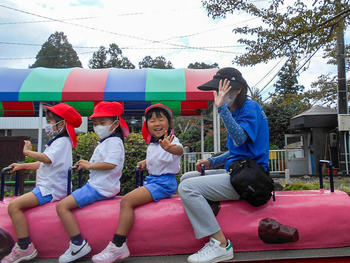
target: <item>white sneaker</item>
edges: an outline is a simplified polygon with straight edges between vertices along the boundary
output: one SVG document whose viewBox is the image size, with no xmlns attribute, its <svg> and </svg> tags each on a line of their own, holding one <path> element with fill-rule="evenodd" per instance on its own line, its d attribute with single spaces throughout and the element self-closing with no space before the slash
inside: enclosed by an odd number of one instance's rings
<svg viewBox="0 0 350 263">
<path fill-rule="evenodd" d="M 130 253 L 125 241 L 121 247 L 117 247 L 113 242 L 110 242 L 106 248 L 98 254 L 97 254 L 92 257 L 92 261 L 95 263 L 111 263 L 115 261 L 116 260 L 124 259 L 130 256 Z"/>
<path fill-rule="evenodd" d="M 68 263 L 78 259 L 85 256 L 86 255 L 91 251 L 91 248 L 86 240 L 84 240 L 82 244 L 83 245 L 74 245 L 71 241 L 69 247 L 65 252 L 65 253 L 60 256 L 59 259 L 59 263 Z"/>
<path fill-rule="evenodd" d="M 220 246 L 221 243 L 217 240 L 211 237 L 209 242 L 205 244 L 203 248 L 201 249 L 196 253 L 189 256 L 187 260 L 190 263 L 215 263 L 233 259 L 234 254 L 233 252 L 233 248 L 230 241 L 228 239 L 228 243 L 226 247 L 224 248 Z"/>
</svg>

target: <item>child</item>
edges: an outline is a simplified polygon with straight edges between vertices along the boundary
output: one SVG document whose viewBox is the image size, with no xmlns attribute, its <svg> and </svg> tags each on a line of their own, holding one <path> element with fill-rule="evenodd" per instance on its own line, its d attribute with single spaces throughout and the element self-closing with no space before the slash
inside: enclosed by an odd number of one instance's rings
<svg viewBox="0 0 350 263">
<path fill-rule="evenodd" d="M 33 151 L 30 141 L 25 141 L 23 149 L 23 154 L 37 161 L 33 163 L 14 163 L 9 166 L 13 167 L 12 172 L 24 169 L 37 170 L 36 175 L 36 186 L 32 191 L 21 196 L 15 199 L 9 203 L 8 210 L 9 215 L 13 223 L 18 240 L 10 254 L 2 259 L 1 263 L 9 263 L 32 259 L 36 257 L 37 251 L 30 239 L 27 223 L 23 210 L 45 204 L 49 202 L 62 199 L 67 195 L 67 177 L 68 171 L 72 164 L 72 144 L 74 148 L 77 142 L 74 127 L 79 127 L 82 121 L 81 117 L 74 108 L 64 103 L 60 103 L 51 107 L 43 106 L 47 108 L 46 115 L 47 125 L 45 128 L 47 134 L 53 138 L 47 143 L 45 151 L 41 153 Z"/>
<path fill-rule="evenodd" d="M 90 173 L 88 182 L 81 188 L 76 190 L 70 195 L 59 202 L 56 207 L 57 212 L 71 240 L 68 248 L 64 254 L 60 256 L 59 261 L 61 263 L 70 262 L 80 258 L 88 254 L 92 250 L 87 241 L 83 239 L 77 222 L 71 210 L 78 208 L 82 208 L 97 201 L 113 198 L 120 190 L 120 179 L 122 172 L 124 161 L 124 152 L 123 137 L 128 136 L 129 130 L 125 121 L 120 117 L 123 112 L 123 106 L 117 102 L 105 102 L 103 101 L 95 106 L 93 115 L 88 118 L 93 120 L 93 127 L 95 132 L 101 139 L 94 151 L 90 161 L 80 160 L 76 163 L 79 169 L 88 169 Z"/>
<path fill-rule="evenodd" d="M 132 191 L 123 197 L 121 201 L 118 227 L 113 239 L 103 251 L 92 257 L 92 261 L 96 263 L 105 262 L 103 263 L 113 262 L 118 259 L 123 259 L 128 257 L 130 253 L 126 243 L 126 237 L 133 223 L 134 215 L 134 208 L 141 205 L 154 201 L 156 202 L 164 198 L 168 198 L 176 192 L 177 186 L 176 175 L 180 169 L 180 160 L 183 153 L 183 148 L 179 141 L 175 136 L 171 134 L 171 125 L 172 113 L 169 108 L 161 104 L 156 104 L 149 107 L 145 110 L 145 114 L 146 120 L 143 125 L 142 129 L 142 133 L 146 143 L 150 144 L 147 149 L 146 159 L 137 164 L 142 169 L 147 166 L 150 175 L 146 179 L 145 185 Z"/>
</svg>

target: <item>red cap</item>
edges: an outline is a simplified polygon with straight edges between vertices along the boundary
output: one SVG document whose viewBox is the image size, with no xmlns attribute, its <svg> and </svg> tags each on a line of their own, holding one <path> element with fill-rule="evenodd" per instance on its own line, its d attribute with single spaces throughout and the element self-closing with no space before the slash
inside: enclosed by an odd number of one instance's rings
<svg viewBox="0 0 350 263">
<path fill-rule="evenodd" d="M 77 128 L 81 126 L 82 120 L 81 115 L 71 106 L 65 103 L 60 103 L 51 107 L 44 105 L 45 109 L 46 108 L 55 114 L 63 118 L 66 122 L 66 129 L 71 141 L 73 147 L 75 148 L 77 144 L 77 140 L 76 135 L 74 128 Z"/>
<path fill-rule="evenodd" d="M 171 119 L 173 118 L 173 114 L 171 109 L 168 107 L 160 103 L 158 103 L 153 105 L 152 105 L 148 107 L 145 110 L 145 114 L 144 114 L 146 117 L 147 112 L 152 109 L 155 108 L 160 108 L 166 111 L 169 115 Z M 145 121 L 143 124 L 142 129 L 142 135 L 146 143 L 149 144 L 151 140 L 152 135 L 150 133 L 148 129 Z M 170 126 L 170 123 L 169 124 Z"/>
<path fill-rule="evenodd" d="M 125 121 L 121 116 L 123 113 L 123 106 L 122 104 L 118 102 L 113 102 L 103 101 L 99 103 L 94 107 L 94 111 L 93 114 L 88 118 L 91 119 L 97 117 L 114 117 L 118 116 L 120 121 L 120 125 L 122 130 L 123 137 L 126 137 L 130 134 L 129 129 L 126 122 Z"/>
</svg>

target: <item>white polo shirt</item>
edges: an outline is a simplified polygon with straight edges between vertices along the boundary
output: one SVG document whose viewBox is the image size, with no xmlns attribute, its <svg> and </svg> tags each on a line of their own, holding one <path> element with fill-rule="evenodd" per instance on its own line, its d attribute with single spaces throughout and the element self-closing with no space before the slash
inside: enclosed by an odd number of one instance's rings
<svg viewBox="0 0 350 263">
<path fill-rule="evenodd" d="M 52 201 L 59 200 L 67 196 L 67 181 L 68 171 L 72 164 L 72 146 L 69 137 L 64 136 L 54 140 L 50 146 L 46 145 L 46 148 L 43 153 L 51 160 L 51 164 L 46 164 L 41 162 L 40 166 L 36 173 L 36 185 L 40 190 L 42 195 L 45 196 L 51 194 L 53 197 Z"/>
<path fill-rule="evenodd" d="M 176 174 L 180 171 L 180 166 L 181 156 L 172 154 L 166 151 L 161 147 L 159 143 L 150 143 L 147 149 L 146 158 L 146 166 L 148 170 L 149 174 L 157 176 L 157 175 L 168 174 Z M 177 137 L 174 137 L 172 144 L 181 145 L 179 146 L 183 147 L 179 141 Z"/>
<path fill-rule="evenodd" d="M 104 162 L 116 165 L 115 169 L 109 170 L 90 170 L 90 178 L 88 181 L 89 185 L 99 192 L 102 195 L 106 197 L 111 197 L 119 193 L 120 189 L 120 178 L 122 174 L 123 167 L 125 155 L 124 150 L 124 146 L 122 140 L 118 137 L 109 137 L 97 145 L 90 160 L 90 163 L 97 163 Z"/>
</svg>

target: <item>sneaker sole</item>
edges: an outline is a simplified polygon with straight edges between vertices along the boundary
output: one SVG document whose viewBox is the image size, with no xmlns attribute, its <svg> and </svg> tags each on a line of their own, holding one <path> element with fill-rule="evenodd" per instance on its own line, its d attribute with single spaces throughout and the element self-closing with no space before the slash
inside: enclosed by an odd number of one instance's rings
<svg viewBox="0 0 350 263">
<path fill-rule="evenodd" d="M 22 261 L 27 261 L 33 259 L 37 256 L 37 250 L 33 250 L 35 251 L 30 255 L 23 257 L 13 262 L 14 263 L 18 263 Z"/>
<path fill-rule="evenodd" d="M 208 263 L 212 263 L 225 262 L 231 262 L 233 260 L 234 256 L 232 255 L 225 255 L 227 256 L 222 256 L 214 259 L 210 261 L 208 261 Z"/>
<path fill-rule="evenodd" d="M 119 258 L 112 260 L 98 260 L 93 258 L 93 257 L 91 258 L 92 262 L 97 263 L 107 263 L 118 262 L 127 258 L 130 257 L 130 253 L 128 250 L 128 254 L 125 257 Z"/>
</svg>

